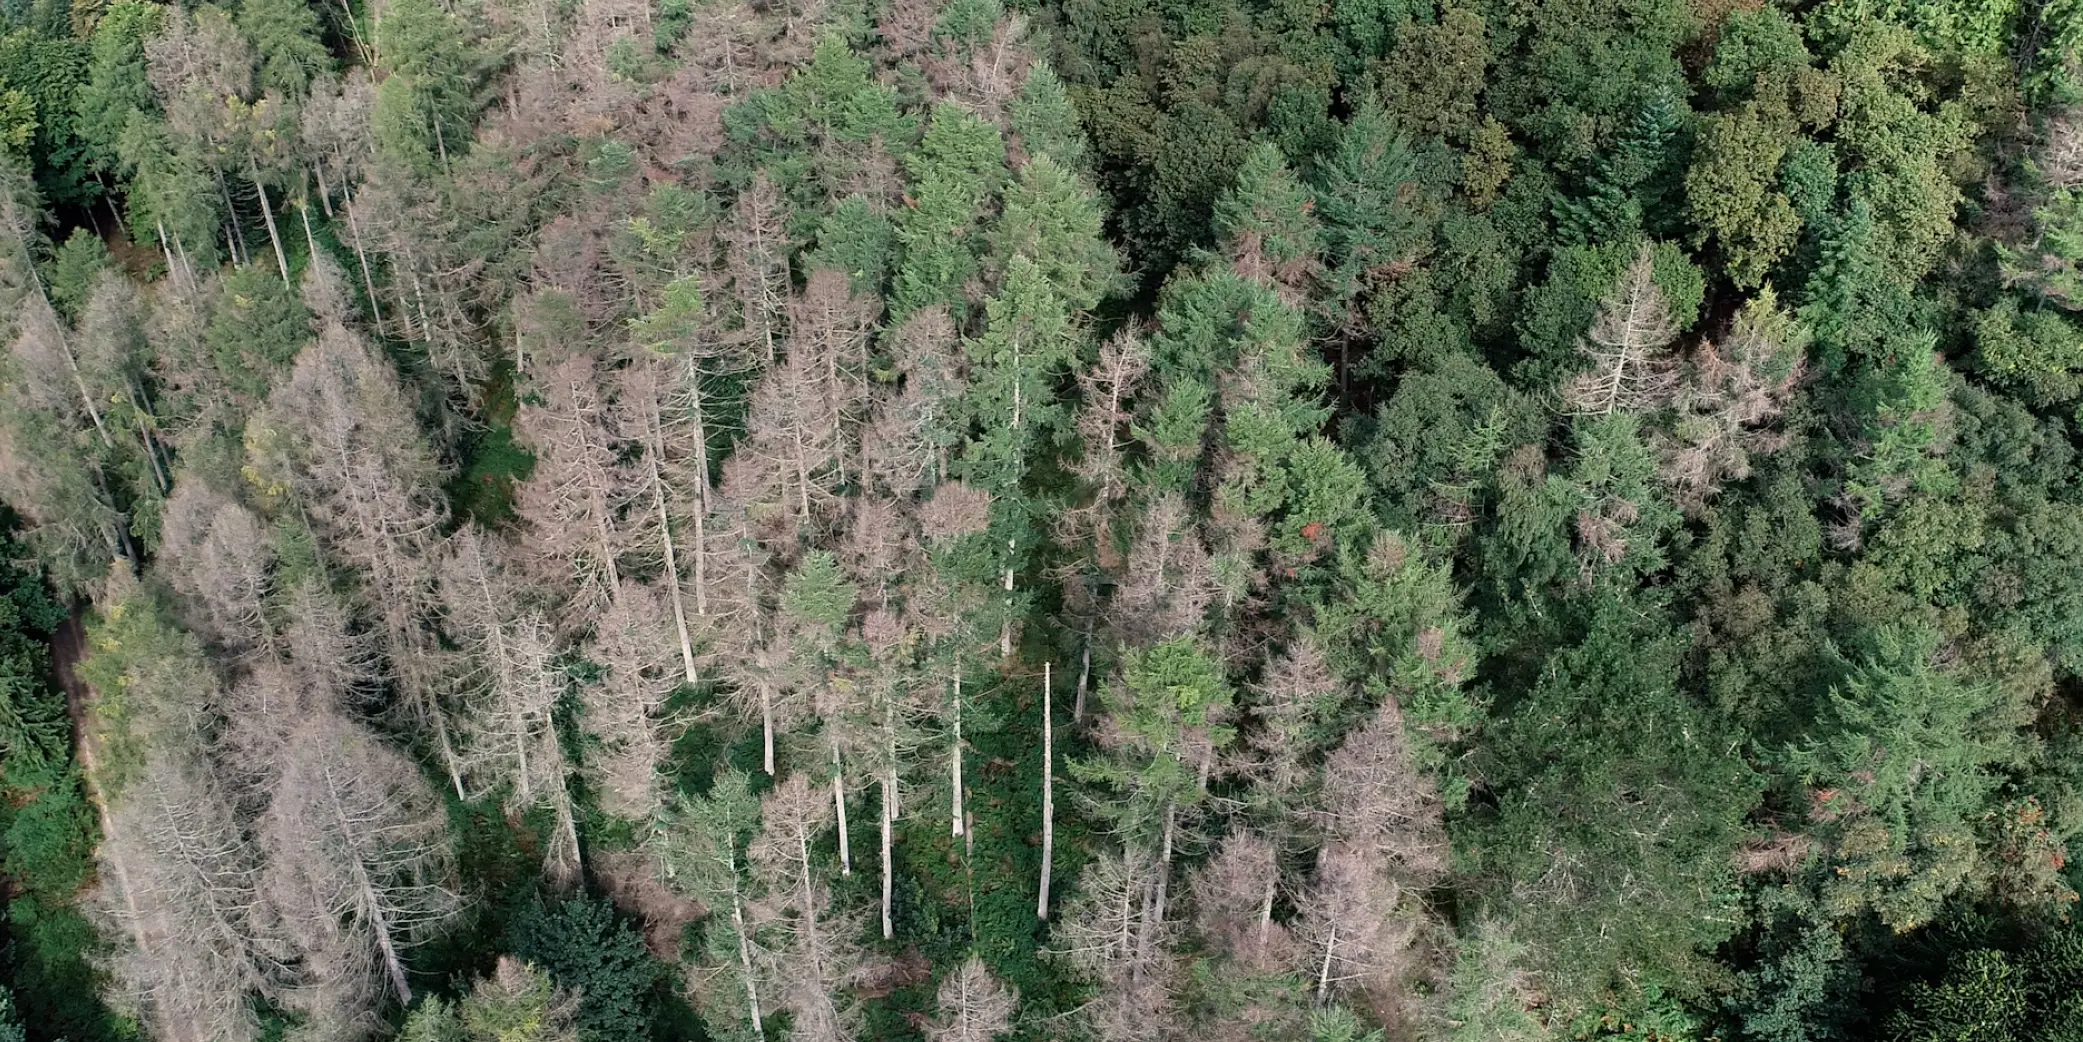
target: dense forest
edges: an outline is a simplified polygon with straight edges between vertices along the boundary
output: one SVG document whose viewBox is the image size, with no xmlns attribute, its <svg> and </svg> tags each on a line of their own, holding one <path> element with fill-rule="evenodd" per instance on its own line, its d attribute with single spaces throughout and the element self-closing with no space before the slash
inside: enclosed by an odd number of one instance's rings
<svg viewBox="0 0 2083 1042">
<path fill-rule="evenodd" d="M 2083 446 L 2083 0 L 0 0 L 0 828 L 0 1040 L 544 1042 L 1535 1042 L 2083 1041 Z"/>
</svg>

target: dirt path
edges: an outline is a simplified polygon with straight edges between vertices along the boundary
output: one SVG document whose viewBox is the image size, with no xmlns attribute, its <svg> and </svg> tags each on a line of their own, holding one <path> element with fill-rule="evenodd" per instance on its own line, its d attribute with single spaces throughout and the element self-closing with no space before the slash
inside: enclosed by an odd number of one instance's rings
<svg viewBox="0 0 2083 1042">
<path fill-rule="evenodd" d="M 93 691 L 77 673 L 77 666 L 85 657 L 84 606 L 77 606 L 53 635 L 52 646 L 55 672 L 66 698 L 67 712 L 73 728 L 75 756 L 80 766 L 86 793 L 96 811 L 101 834 L 104 840 L 112 833 L 112 820 L 98 783 L 98 761 L 90 715 Z M 115 881 L 133 922 L 137 921 L 138 910 L 133 898 L 127 868 L 116 859 L 102 858 L 116 877 Z"/>
</svg>

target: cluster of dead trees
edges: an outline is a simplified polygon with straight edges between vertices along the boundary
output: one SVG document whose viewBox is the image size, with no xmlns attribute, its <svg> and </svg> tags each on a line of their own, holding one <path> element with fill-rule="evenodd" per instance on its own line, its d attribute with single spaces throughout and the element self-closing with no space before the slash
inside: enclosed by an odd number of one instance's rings
<svg viewBox="0 0 2083 1042">
<path fill-rule="evenodd" d="M 111 976 L 158 1036 L 182 1041 L 256 1038 L 263 1002 L 296 1013 L 301 1038 L 369 1038 L 414 994 L 409 955 L 462 906 L 444 804 L 500 796 L 512 821 L 537 820 L 545 879 L 567 887 L 586 875 L 589 811 L 630 821 L 664 883 L 708 909 L 689 984 L 717 1037 L 770 1038 L 781 1010 L 802 1042 L 858 1038 L 874 937 L 895 940 L 896 843 L 912 827 L 942 829 L 966 857 L 976 826 L 964 728 L 1017 726 L 1043 735 L 1036 916 L 1054 921 L 1049 950 L 1093 989 L 1080 1015 L 1101 1038 L 1160 1038 L 1178 1030 L 1188 953 L 1206 953 L 1255 1000 L 1206 1025 L 1229 1033 L 1347 1000 L 1391 1012 L 1425 965 L 1431 922 L 1420 895 L 1443 871 L 1439 797 L 1408 745 L 1395 694 L 1359 688 L 1311 634 L 1277 626 L 1289 584 L 1328 581 L 1340 547 L 1373 537 L 1364 519 L 1319 516 L 1311 482 L 1351 470 L 1317 437 L 1323 376 L 1286 283 L 1306 270 L 1210 260 L 1152 328 L 1099 337 L 1093 309 L 1121 283 L 1064 96 L 1008 16 L 956 39 L 924 4 L 892 7 L 871 54 L 817 34 L 815 10 L 703 5 L 674 64 L 639 77 L 610 71 L 617 44 L 651 31 L 647 8 L 586 3 L 567 26 L 549 8 L 481 12 L 514 50 L 483 98 L 444 47 L 480 39 L 451 14 L 401 1 L 366 45 L 387 78 L 295 81 L 304 165 L 244 149 L 244 171 L 214 168 L 232 271 L 215 272 L 190 229 L 153 227 L 168 277 L 142 290 L 112 269 L 77 314 L 59 314 L 36 277 L 36 238 L 9 194 L 13 360 L 3 476 L 61 581 L 92 598 L 105 904 L 122 940 Z M 229 24 L 177 12 L 145 54 L 179 140 L 218 141 L 221 101 L 258 120 L 277 99 L 217 68 L 242 53 Z M 943 971 L 929 1038 L 989 1040 L 1015 1022 L 1019 997 L 974 956 Z M 514 482 L 511 513 L 454 509 L 460 452 L 507 421 L 533 464 Z M 667 773 L 674 738 L 694 725 L 758 737 L 760 781 L 721 767 L 702 797 L 678 796 Z M 1076 883 L 1051 892 L 1057 781 L 1068 773 L 1110 835 Z M 742 97 L 775 108 L 731 177 L 718 127 Z M 257 270 L 241 251 L 236 174 L 257 193 L 271 248 Z M 869 843 L 880 880 L 879 916 L 833 896 Z M 425 151 L 403 154 L 381 92 L 407 90 Z M 271 188 L 298 190 L 307 251 L 284 245 Z M 1414 661 L 1437 661 L 1443 632 L 1431 621 L 1394 630 Z M 1417 582 L 1383 535 L 1370 582 Z M 510 966 L 479 989 L 493 996 L 548 987 Z M 924 69 L 929 104 L 899 104 L 900 67 Z M 1058 731 L 1090 740 L 1092 756 L 1059 763 Z M 312 223 L 344 244 L 336 264 Z"/>
</svg>

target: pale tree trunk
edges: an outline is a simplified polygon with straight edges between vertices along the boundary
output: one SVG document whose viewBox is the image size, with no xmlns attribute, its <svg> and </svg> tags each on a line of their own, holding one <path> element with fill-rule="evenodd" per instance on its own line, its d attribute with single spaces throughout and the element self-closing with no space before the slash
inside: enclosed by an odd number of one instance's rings
<svg viewBox="0 0 2083 1042">
<path fill-rule="evenodd" d="M 882 781 L 880 845 L 881 849 L 881 923 L 884 940 L 893 940 L 892 900 L 893 896 L 892 834 L 895 818 L 895 791 L 896 785 L 894 768 L 890 768 Z"/>
<path fill-rule="evenodd" d="M 689 412 L 692 425 L 697 479 L 695 485 L 696 497 L 693 572 L 697 616 L 707 616 L 706 550 L 706 519 L 709 508 L 708 486 L 709 482 L 709 465 L 706 424 L 703 408 L 703 394 L 699 367 L 690 365 L 689 382 Z"/>
<path fill-rule="evenodd" d="M 1329 932 L 1321 965 L 1315 997 L 1316 1004 L 1321 1006 L 1327 998 L 1336 943 L 1336 923 L 1332 922 L 1329 926 Z"/>
<path fill-rule="evenodd" d="M 1044 747 L 1042 802 L 1043 825 L 1041 862 L 1037 914 L 1039 920 L 1046 922 L 1049 916 L 1053 845 L 1053 732 L 1052 709 L 1052 665 L 1045 662 L 1044 673 L 1043 727 Z"/>
<path fill-rule="evenodd" d="M 738 938 L 738 954 L 747 993 L 749 1015 L 757 1038 L 764 1039 L 763 1018 L 745 918 L 739 880 L 735 840 L 728 840 L 725 847 L 729 852 L 729 868 L 732 880 L 732 922 Z"/>
<path fill-rule="evenodd" d="M 330 200 L 330 191 L 324 175 L 324 159 L 321 157 L 312 163 L 311 168 L 318 190 L 322 208 L 328 218 L 335 216 Z"/>
<path fill-rule="evenodd" d="M 683 663 L 685 682 L 692 686 L 698 682 L 697 670 L 690 631 L 685 610 L 677 561 L 677 549 L 673 538 L 664 482 L 657 454 L 648 450 L 646 454 L 660 530 L 665 570 L 665 583 L 673 615 Z M 662 435 L 653 443 L 662 446 Z M 701 587 L 697 577 L 697 591 Z M 696 553 L 697 562 L 702 554 Z"/>
<path fill-rule="evenodd" d="M 1012 653 L 1012 593 L 1014 589 L 1014 566 L 1009 560 L 1016 551 L 1016 540 L 1008 539 L 1009 561 L 1003 575 L 1003 587 L 1007 594 L 1006 603 L 1006 615 L 1001 625 L 1000 650 L 1002 658 L 1009 658 Z"/>
<path fill-rule="evenodd" d="M 349 199 L 343 202 L 347 217 L 354 248 L 370 303 L 374 325 L 379 336 L 384 336 L 384 321 L 356 215 L 355 200 Z"/>
<path fill-rule="evenodd" d="M 961 837 L 965 832 L 964 815 L 961 678 L 958 671 L 954 681 L 953 722 L 953 738 L 951 750 L 952 801 L 951 808 L 952 836 Z"/>
<path fill-rule="evenodd" d="M 770 682 L 763 678 L 759 684 L 759 689 L 763 734 L 763 766 L 766 773 L 772 778 L 775 774 L 775 733 L 772 694 Z"/>
<path fill-rule="evenodd" d="M 1073 724 L 1081 726 L 1086 707 L 1086 695 L 1088 688 L 1091 669 L 1091 644 L 1094 636 L 1090 623 L 1088 623 L 1081 649 L 1081 663 L 1074 701 Z"/>
<path fill-rule="evenodd" d="M 183 274 L 183 269 L 177 261 L 164 229 L 163 222 L 159 222 L 157 226 L 158 239 L 168 266 L 168 271 L 170 276 Z"/>
<path fill-rule="evenodd" d="M 842 876 L 851 876 L 851 857 L 849 831 L 844 789 L 843 768 L 840 750 L 836 744 L 832 747 L 833 772 L 832 777 L 832 793 L 835 807 L 839 849 L 842 860 Z"/>
<path fill-rule="evenodd" d="M 263 218 L 278 265 L 281 276 L 286 284 L 292 284 L 284 250 L 272 211 L 272 207 L 255 162 L 249 156 L 249 176 L 259 196 Z"/>
</svg>

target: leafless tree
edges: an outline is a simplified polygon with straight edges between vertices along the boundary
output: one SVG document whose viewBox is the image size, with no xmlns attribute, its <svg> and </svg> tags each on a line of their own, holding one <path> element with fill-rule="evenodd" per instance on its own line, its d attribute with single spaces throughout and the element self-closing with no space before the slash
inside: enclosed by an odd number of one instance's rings
<svg viewBox="0 0 2083 1042">
<path fill-rule="evenodd" d="M 157 1036 L 176 1042 L 237 1042 L 258 1037 L 259 1025 L 253 1011 L 254 994 L 271 988 L 282 968 L 275 959 L 270 908 L 259 895 L 260 858 L 235 817 L 233 805 L 195 749 L 162 749 L 149 756 L 140 774 L 115 796 L 99 855 L 104 869 L 104 902 L 128 942 L 115 956 L 111 968 L 121 993 L 139 1008 Z"/>
<path fill-rule="evenodd" d="M 1740 480 L 1749 475 L 1752 456 L 1777 450 L 1785 444 L 1785 435 L 1768 427 L 1783 410 L 1801 380 L 1806 333 L 1779 310 L 1769 287 L 1739 311 L 1732 330 L 1722 346 L 1703 341 L 1688 362 L 1686 378 L 1675 394 L 1676 414 L 1669 437 L 1662 439 L 1661 478 L 1676 491 L 1680 505 L 1697 511 L 1726 480 Z"/>
<path fill-rule="evenodd" d="M 1186 504 L 1175 494 L 1166 493 L 1145 510 L 1127 558 L 1125 569 L 1109 611 L 1112 628 L 1123 646 L 1144 647 L 1196 631 L 1219 590 L 1210 557 L 1191 521 Z"/>
<path fill-rule="evenodd" d="M 747 858 L 740 856 L 740 837 L 757 827 L 759 808 L 743 774 L 720 769 L 709 796 L 679 802 L 674 826 L 659 830 L 656 843 L 668 882 L 676 890 L 699 898 L 712 912 L 703 971 L 692 975 L 691 984 L 712 1025 L 726 1021 L 717 1010 L 731 1010 L 730 1019 L 749 1025 L 755 1039 L 764 1039 L 765 991 L 771 987 L 767 971 L 779 960 L 760 941 L 757 927 L 761 909 L 755 905 L 756 892 L 749 880 Z"/>
<path fill-rule="evenodd" d="M 273 637 L 267 611 L 270 584 L 271 547 L 258 518 L 242 504 L 217 489 L 199 474 L 185 474 L 165 506 L 157 571 L 182 598 L 192 627 L 236 659 L 268 648 Z"/>
<path fill-rule="evenodd" d="M 1411 761 L 1402 715 L 1393 699 L 1385 699 L 1372 717 L 1325 760 L 1318 816 L 1320 826 L 1333 841 L 1351 844 L 1369 862 L 1393 867 L 1403 879 L 1419 886 L 1431 883 L 1446 872 L 1448 855 L 1440 796 L 1428 775 Z"/>
<path fill-rule="evenodd" d="M 453 870 L 445 820 L 438 801 L 410 761 L 349 720 L 331 713 L 310 717 L 290 743 L 279 780 L 257 833 L 269 859 L 262 887 L 281 912 L 288 940 L 303 963 L 300 985 L 286 996 L 292 1005 L 325 1017 L 366 1018 L 386 991 L 403 1004 L 411 1000 L 403 953 L 437 933 L 459 906 L 450 882 Z"/>
<path fill-rule="evenodd" d="M 769 971 L 778 983 L 781 1000 L 794 1016 L 794 1038 L 800 1042 L 848 1042 L 856 1037 L 861 1011 L 852 991 L 862 975 L 865 956 L 856 939 L 860 927 L 856 917 L 835 911 L 827 889 L 818 879 L 811 852 L 813 843 L 832 822 L 830 803 L 799 773 L 782 780 L 765 799 L 762 812 L 763 828 L 749 855 L 767 894 L 762 916 L 768 931 L 783 939 L 772 953 L 779 958 Z"/>
<path fill-rule="evenodd" d="M 690 599 L 694 616 L 706 615 L 708 554 L 704 553 L 709 494 L 707 431 L 699 371 L 694 374 L 692 391 L 683 391 L 665 358 L 638 358 L 623 371 L 614 413 L 616 431 L 642 453 L 634 464 L 642 491 L 624 519 L 633 552 L 645 557 L 647 548 L 656 548 L 660 573 L 658 583 L 671 612 L 685 682 L 698 682 L 695 636 L 698 621 L 690 620 Z M 692 569 L 692 578 L 683 577 L 683 567 Z"/>
<path fill-rule="evenodd" d="M 462 775 L 441 701 L 444 688 L 442 655 L 428 625 L 434 610 L 433 552 L 447 514 L 439 486 L 443 473 L 426 442 L 393 371 L 357 337 L 333 325 L 299 355 L 289 379 L 272 393 L 265 415 L 256 417 L 246 432 L 255 471 L 285 486 L 332 559 L 359 573 L 363 608 L 383 632 L 388 663 L 406 715 L 432 732 L 458 794 L 462 795 Z"/>
<path fill-rule="evenodd" d="M 1612 293 L 1602 302 L 1592 326 L 1579 348 L 1590 369 L 1570 381 L 1563 391 L 1569 409 L 1576 415 L 1609 415 L 1616 412 L 1641 412 L 1667 403 L 1673 390 L 1673 367 L 1666 351 L 1678 334 L 1679 328 L 1661 289 L 1656 284 L 1653 252 L 1645 244 Z"/>
<path fill-rule="evenodd" d="M 553 711 L 569 685 L 553 632 L 541 615 L 528 609 L 526 590 L 501 564 L 509 554 L 504 543 L 467 525 L 452 538 L 441 563 L 440 588 L 446 630 L 463 652 L 459 681 L 467 694 L 467 761 L 495 783 L 510 786 L 513 805 L 521 811 L 545 802 L 554 813 L 554 832 L 545 846 L 546 866 L 553 877 L 566 882 L 576 879 L 581 862 L 568 779 L 569 765 L 556 732 Z"/>
<path fill-rule="evenodd" d="M 1180 1026 L 1182 1013 L 1176 997 L 1177 967 L 1164 948 L 1171 932 L 1164 923 L 1150 921 L 1151 906 L 1146 899 L 1154 883 L 1156 860 L 1148 851 L 1131 850 L 1097 858 L 1086 866 L 1076 892 L 1057 921 L 1050 951 L 1100 985 L 1096 997 L 1085 1014 L 1102 1039 L 1152 1042 L 1169 1037 Z"/>
<path fill-rule="evenodd" d="M 1319 1005 L 1338 994 L 1367 993 L 1386 1006 L 1399 999 L 1398 985 L 1421 964 L 1416 947 L 1423 920 L 1405 889 L 1362 848 L 1335 841 L 1321 851 L 1314 880 L 1298 900 L 1301 912 L 1296 931 L 1301 941 L 1295 970 L 1307 974 Z"/>
<path fill-rule="evenodd" d="M 1284 924 L 1275 921 L 1273 912 L 1281 881 L 1280 850 L 1265 837 L 1248 831 L 1238 831 L 1225 839 L 1213 858 L 1195 872 L 1191 881 L 1196 929 L 1218 950 L 1257 970 L 1274 970 L 1292 959 L 1293 943 Z"/>
<path fill-rule="evenodd" d="M 763 172 L 738 197 L 722 235 L 726 244 L 733 288 L 739 311 L 741 333 L 765 363 L 771 365 L 779 353 L 789 301 L 787 218 L 780 192 Z"/>
<path fill-rule="evenodd" d="M 617 561 L 627 545 L 621 509 L 631 497 L 631 475 L 621 467 L 598 362 L 581 351 L 544 368 L 535 381 L 541 402 L 524 405 L 516 416 L 516 436 L 536 457 L 535 469 L 518 491 L 517 510 L 530 527 L 526 549 L 543 578 L 561 593 L 560 619 L 573 630 L 607 603 L 621 578 Z"/>
<path fill-rule="evenodd" d="M 661 767 L 668 751 L 660 711 L 679 683 L 663 622 L 662 599 L 653 589 L 625 580 L 596 626 L 586 654 L 606 671 L 597 687 L 584 692 L 585 718 L 600 747 L 587 763 L 602 809 L 638 822 L 650 822 L 661 807 Z"/>
<path fill-rule="evenodd" d="M 953 408 L 966 383 L 956 331 L 944 307 L 936 305 L 913 312 L 891 335 L 891 352 L 904 378 L 901 393 L 879 400 L 861 436 L 865 470 L 892 497 L 908 498 L 934 486 L 948 474 L 947 452 L 955 440 Z"/>
<path fill-rule="evenodd" d="M 767 373 L 752 397 L 747 417 L 748 436 L 738 451 L 761 464 L 762 488 L 757 504 L 789 517 L 799 529 L 808 526 L 836 493 L 843 459 L 840 402 L 833 397 L 824 360 L 807 351 L 792 354 Z"/>
<path fill-rule="evenodd" d="M 23 298 L 16 320 L 12 355 L 22 394 L 33 407 L 44 409 L 61 418 L 75 417 L 91 423 L 103 446 L 114 447 L 114 438 L 97 402 L 103 400 L 88 386 L 72 336 L 48 301 L 39 294 Z"/>
<path fill-rule="evenodd" d="M 123 429 L 119 439 L 143 456 L 152 481 L 151 491 L 162 497 L 171 491 L 170 470 L 162 448 L 155 407 L 147 391 L 147 377 L 153 359 L 144 324 L 144 306 L 129 278 L 111 271 L 98 278 L 79 317 L 77 336 L 78 364 L 87 386 L 111 408 L 106 423 Z"/>
<path fill-rule="evenodd" d="M 999 982 L 988 970 L 979 956 L 971 955 L 960 967 L 944 977 L 936 995 L 936 1015 L 923 1029 L 928 1042 L 990 1042 L 1008 1032 L 1018 1003 L 1017 991 Z"/>
</svg>

